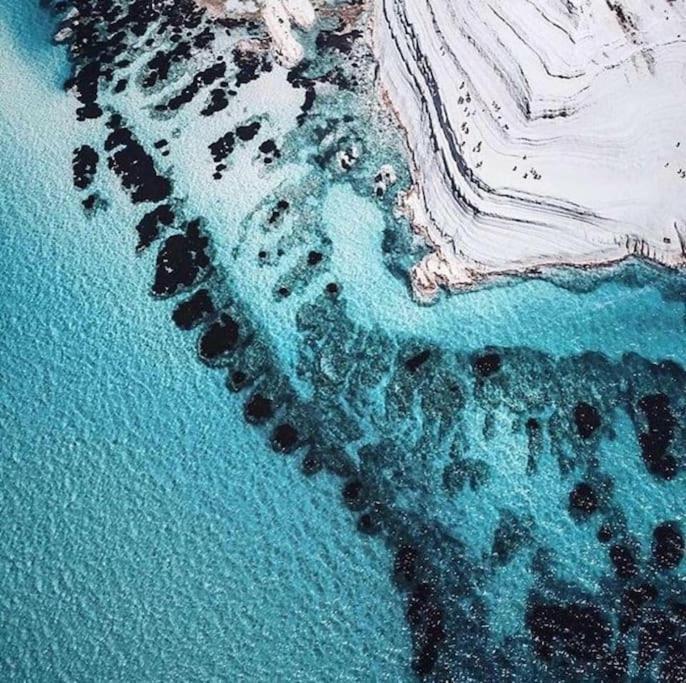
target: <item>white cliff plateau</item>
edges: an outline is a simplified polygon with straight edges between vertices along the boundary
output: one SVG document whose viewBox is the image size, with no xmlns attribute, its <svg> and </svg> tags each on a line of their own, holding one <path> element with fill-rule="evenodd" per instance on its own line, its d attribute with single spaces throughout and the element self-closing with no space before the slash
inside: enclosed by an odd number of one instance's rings
<svg viewBox="0 0 686 683">
<path fill-rule="evenodd" d="M 491 274 L 528 271 L 560 264 L 587 265 L 609 263 L 635 254 L 672 266 L 686 264 L 686 1 L 676 0 L 374 0 L 374 38 L 384 99 L 390 103 L 406 133 L 416 183 L 403 202 L 415 228 L 435 250 L 412 271 L 416 294 L 429 299 L 440 285 L 459 287 Z"/>
</svg>

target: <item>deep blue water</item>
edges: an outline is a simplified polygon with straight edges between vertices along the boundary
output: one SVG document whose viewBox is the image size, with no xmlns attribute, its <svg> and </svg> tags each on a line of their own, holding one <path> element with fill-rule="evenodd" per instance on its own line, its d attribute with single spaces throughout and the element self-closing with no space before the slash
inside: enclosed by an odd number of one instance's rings
<svg viewBox="0 0 686 683">
<path fill-rule="evenodd" d="M 75 98 L 61 87 L 70 70 L 64 50 L 49 44 L 55 20 L 35 5 L 2 3 L 0 81 L 12 84 L 0 94 L 0 263 L 3 271 L 0 400 L 2 426 L 0 659 L 3 680 L 410 680 L 430 658 L 436 680 L 543 680 L 583 676 L 604 679 L 625 650 L 631 675 L 676 681 L 678 646 L 660 642 L 652 659 L 639 666 L 640 637 L 660 615 L 682 629 L 678 606 L 685 604 L 683 565 L 664 571 L 651 559 L 653 530 L 662 522 L 684 525 L 684 376 L 677 366 L 685 360 L 683 277 L 637 262 L 598 277 L 580 272 L 565 275 L 563 285 L 541 280 L 515 282 L 443 298 L 431 308 L 413 302 L 402 279 L 391 274 L 383 231 L 405 227 L 390 220 L 389 206 L 362 190 L 366 171 L 398 152 L 381 136 L 360 139 L 367 154 L 351 180 L 316 160 L 331 137 L 317 136 L 317 127 L 355 104 L 342 94 L 325 99 L 301 130 L 289 131 L 299 106 L 278 67 L 245 86 L 246 97 L 220 115 L 202 119 L 196 102 L 167 118 L 150 114 L 155 97 L 130 84 L 125 96 L 103 95 L 148 147 L 163 136 L 172 141 L 171 156 L 155 155 L 156 166 L 173 178 L 175 199 L 187 216 L 203 215 L 218 269 L 205 286 L 251 333 L 220 370 L 197 361 L 197 334 L 176 330 L 169 316 L 178 300 L 160 301 L 150 295 L 157 246 L 137 256 L 134 226 L 142 215 L 105 166 L 104 119 L 77 123 Z M 538 605 L 592 603 L 614 631 L 587 662 L 558 634 L 559 659 L 541 659 L 528 618 Z M 224 386 L 235 367 L 256 373 L 255 387 L 281 407 L 277 419 L 294 422 L 304 437 L 293 457 L 273 453 L 268 429 L 246 425 L 242 409 L 253 388 L 234 394 Z M 213 184 L 207 143 L 254 116 L 280 142 L 285 158 L 265 171 L 252 142 L 236 149 L 224 178 Z M 642 396 L 667 395 L 675 425 L 666 446 L 678 469 L 667 478 L 650 473 L 641 454 Z M 72 150 L 88 142 L 103 156 L 94 185 L 108 205 L 87 216 L 72 183 Z M 649 583 L 659 596 L 623 631 L 627 590 Z M 600 503 L 588 518 L 569 512 L 570 492 L 582 479 L 591 483 Z M 589 440 L 578 436 L 571 415 L 582 399 L 598 408 L 602 424 Z M 614 547 L 629 548 L 637 569 L 623 578 L 598 534 L 603 523 L 612 526 Z M 264 228 L 264 217 L 277 197 L 288 197 L 292 210 L 278 229 Z M 477 360 L 489 348 L 502 364 L 493 376 L 479 377 Z M 313 478 L 300 473 L 310 452 L 325 464 Z M 319 271 L 302 266 L 309 249 L 325 254 Z M 359 483 L 362 496 L 343 505 L 341 487 Z M 405 362 L 426 350 L 420 370 L 407 372 Z M 378 535 L 356 530 L 364 517 Z M 340 289 L 334 297 L 321 292 L 330 281 Z M 353 134 L 339 122 L 332 138 Z"/>
</svg>

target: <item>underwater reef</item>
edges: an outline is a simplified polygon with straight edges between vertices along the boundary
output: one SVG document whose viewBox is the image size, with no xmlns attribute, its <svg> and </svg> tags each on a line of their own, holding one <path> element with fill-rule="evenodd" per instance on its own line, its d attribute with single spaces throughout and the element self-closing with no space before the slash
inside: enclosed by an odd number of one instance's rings
<svg viewBox="0 0 686 683">
<path fill-rule="evenodd" d="M 199 361 L 224 378 L 227 392 L 241 396 L 245 423 L 262 434 L 276 458 L 285 458 L 315 485 L 324 472 L 337 476 L 339 496 L 331 502 L 349 511 L 357 532 L 387 546 L 393 557 L 392 585 L 401 597 L 413 647 L 408 668 L 416 678 L 435 681 L 686 680 L 686 586 L 684 582 L 684 470 L 686 466 L 686 375 L 679 358 L 667 357 L 645 337 L 645 351 L 584 348 L 560 351 L 478 335 L 470 342 L 459 333 L 426 335 L 402 309 L 427 309 L 412 299 L 411 268 L 427 251 L 396 206 L 413 180 L 405 136 L 377 96 L 377 61 L 367 31 L 374 9 L 354 1 L 318 6 L 316 23 L 299 36 L 303 58 L 285 35 L 288 59 L 274 57 L 268 27 L 258 13 L 213 12 L 211 4 L 186 0 L 59 0 L 47 3 L 56 20 L 55 40 L 68 54 L 72 71 L 64 87 L 73 95 L 81 140 L 72 153 L 74 197 L 93 224 L 118 192 L 130 202 L 131 258 L 148 259 L 150 306 L 171 305 L 169 324 L 183 330 Z M 632 295 L 651 287 L 659 300 L 683 305 L 686 283 L 680 272 L 630 260 L 601 276 L 571 269 L 549 274 L 558 289 L 580 298 L 612 281 Z M 375 208 L 383 223 L 373 266 L 349 258 L 367 228 L 354 208 L 357 197 Z M 374 299 L 403 302 L 386 319 L 358 302 L 355 282 Z M 544 336 L 554 302 L 531 302 L 534 331 Z M 512 282 L 496 281 L 489 291 L 506 291 Z M 441 317 L 441 299 L 430 314 Z M 622 328 L 607 333 L 622 339 Z"/>
</svg>

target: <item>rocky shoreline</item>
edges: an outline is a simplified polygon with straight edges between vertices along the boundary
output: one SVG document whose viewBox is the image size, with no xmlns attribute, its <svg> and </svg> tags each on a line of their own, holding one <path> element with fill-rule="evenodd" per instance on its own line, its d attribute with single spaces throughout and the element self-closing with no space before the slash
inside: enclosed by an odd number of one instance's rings
<svg viewBox="0 0 686 683">
<path fill-rule="evenodd" d="M 659 11 L 636 2 L 612 3 L 539 3 L 535 9 L 531 3 L 466 3 L 457 8 L 447 2 L 431 0 L 415 3 L 381 0 L 374 4 L 374 42 L 382 100 L 394 113 L 405 134 L 414 183 L 402 205 L 415 231 L 434 251 L 412 270 L 412 283 L 420 300 L 429 300 L 440 287 L 461 288 L 502 273 L 528 274 L 559 265 L 598 266 L 635 256 L 676 268 L 686 263 L 684 179 L 686 165 L 678 113 L 684 104 L 682 67 L 686 54 L 684 9 L 672 3 Z"/>
</svg>

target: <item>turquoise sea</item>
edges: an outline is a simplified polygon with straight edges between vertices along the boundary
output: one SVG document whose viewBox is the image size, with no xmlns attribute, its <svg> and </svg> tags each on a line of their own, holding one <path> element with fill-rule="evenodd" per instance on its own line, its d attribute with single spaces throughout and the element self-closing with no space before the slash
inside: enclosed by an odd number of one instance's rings
<svg viewBox="0 0 686 683">
<path fill-rule="evenodd" d="M 72 103 L 61 88 L 65 59 L 49 42 L 52 22 L 47 12 L 27 2 L 2 8 L 2 81 L 22 84 L 2 99 L 0 175 L 3 273 L 0 411 L 2 423 L 0 677 L 4 680 L 303 680 L 360 680 L 368 675 L 394 681 L 407 673 L 409 644 L 399 599 L 388 580 L 392 560 L 383 545 L 359 536 L 338 501 L 334 479 L 305 480 L 288 460 L 275 459 L 258 433 L 244 424 L 237 398 L 227 393 L 220 377 L 198 363 L 192 345 L 170 324 L 168 307 L 155 303 L 146 291 L 146 266 L 136 258 L 123 204 L 96 221 L 86 221 L 71 188 Z"/>
<path fill-rule="evenodd" d="M 398 139 L 374 126 L 375 108 L 361 109 L 355 90 L 341 85 L 352 58 L 321 53 L 297 79 L 275 64 L 237 88 L 226 110 L 204 117 L 207 88 L 172 115 L 153 106 L 183 88 L 214 59 L 202 48 L 172 69 L 169 85 L 145 87 L 143 75 L 150 55 L 166 46 L 164 29 L 149 47 L 141 34 L 126 35 L 127 63 L 101 88 L 102 116 L 77 122 L 75 95 L 63 87 L 72 70 L 68 49 L 50 41 L 66 8 L 0 0 L 0 262 L 2 273 L 0 360 L 0 679 L 5 680 L 265 681 L 534 680 L 686 680 L 686 605 L 683 554 L 686 381 L 686 279 L 638 261 L 602 273 L 558 272 L 546 280 L 510 280 L 422 305 L 413 301 L 402 273 L 419 252 L 391 211 L 392 196 L 375 200 L 369 178 L 389 158 L 405 180 Z M 164 238 L 136 254 L 136 225 L 155 203 L 135 203 L 105 160 L 117 112 L 173 186 L 173 206 L 180 222 L 200 215 L 215 266 L 168 299 L 150 293 Z M 170 318 L 180 300 L 201 284 L 237 323 L 239 341 L 216 356 L 199 359 L 215 316 L 188 333 Z M 72 179 L 73 150 L 91 144 L 101 157 L 91 190 L 77 192 Z M 211 49 L 244 70 L 234 43 L 260 28 L 228 26 Z M 276 406 L 264 426 L 245 420 L 246 400 L 257 391 Z M 233 129 L 235 146 L 216 181 L 209 145 Z M 336 151 L 354 144 L 362 158 L 347 176 L 336 164 Z M 76 3 L 89 23 L 107 25 L 100 2 Z M 295 425 L 299 438 L 281 449 L 272 426 Z M 266 220 L 278 199 L 288 199 L 289 211 L 273 229 Z M 318 90 L 314 108 L 298 126 L 303 91 Z M 282 155 L 266 165 L 258 144 L 275 139 Z M 661 559 L 658 528 L 670 530 L 667 554 L 679 561 Z M 259 136 L 243 141 L 237 128 L 258 121 Z M 254 384 L 230 392 L 238 369 Z M 81 201 L 95 188 L 97 209 L 85 211 Z M 316 80 L 333 65 L 344 75 Z M 121 73 L 128 82 L 122 94 L 113 87 Z M 580 420 L 580 404 L 595 412 Z"/>
</svg>

